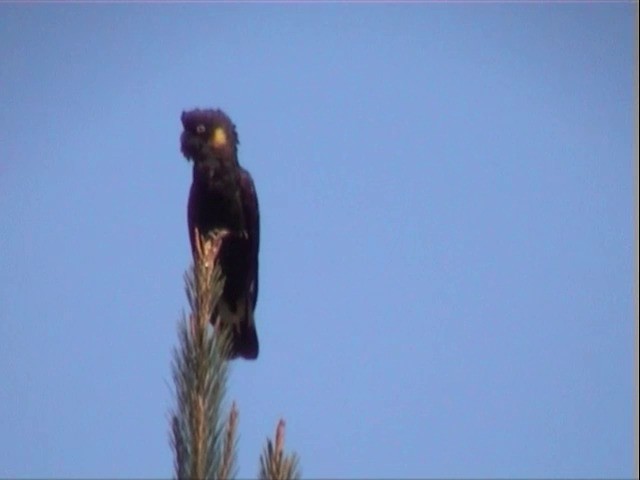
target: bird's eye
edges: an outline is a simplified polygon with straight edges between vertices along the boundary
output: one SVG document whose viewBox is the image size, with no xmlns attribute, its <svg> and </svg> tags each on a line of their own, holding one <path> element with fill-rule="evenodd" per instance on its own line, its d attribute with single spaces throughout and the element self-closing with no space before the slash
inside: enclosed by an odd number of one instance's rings
<svg viewBox="0 0 640 480">
<path fill-rule="evenodd" d="M 200 134 L 204 133 L 206 129 L 204 125 L 201 124 L 196 127 L 196 131 L 199 135 Z"/>
</svg>

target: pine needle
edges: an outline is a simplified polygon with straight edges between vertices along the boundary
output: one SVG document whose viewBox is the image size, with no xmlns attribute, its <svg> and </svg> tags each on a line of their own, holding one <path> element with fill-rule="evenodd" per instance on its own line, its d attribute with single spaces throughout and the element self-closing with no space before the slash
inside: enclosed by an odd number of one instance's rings
<svg viewBox="0 0 640 480">
<path fill-rule="evenodd" d="M 237 434 L 238 412 L 235 402 L 234 402 L 228 417 L 223 444 L 222 456 L 217 478 L 224 480 L 232 478 L 235 469 L 236 459 Z"/>
<path fill-rule="evenodd" d="M 281 419 L 277 425 L 275 439 L 275 444 L 269 439 L 267 439 L 267 444 L 260 458 L 260 465 L 259 478 L 262 480 L 287 480 L 300 478 L 297 455 L 294 453 L 287 455 L 284 452 L 284 438 L 285 422 Z"/>
</svg>

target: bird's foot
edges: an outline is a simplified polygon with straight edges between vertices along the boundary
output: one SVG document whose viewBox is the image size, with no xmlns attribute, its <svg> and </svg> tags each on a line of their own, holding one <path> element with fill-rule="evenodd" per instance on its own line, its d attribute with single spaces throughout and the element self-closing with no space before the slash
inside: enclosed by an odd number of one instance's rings
<svg viewBox="0 0 640 480">
<path fill-rule="evenodd" d="M 210 231 L 203 235 L 202 236 L 196 227 L 195 232 L 196 260 L 200 259 L 203 261 L 205 268 L 212 268 L 219 251 L 223 238 L 231 233 L 228 229 L 215 229 Z"/>
</svg>

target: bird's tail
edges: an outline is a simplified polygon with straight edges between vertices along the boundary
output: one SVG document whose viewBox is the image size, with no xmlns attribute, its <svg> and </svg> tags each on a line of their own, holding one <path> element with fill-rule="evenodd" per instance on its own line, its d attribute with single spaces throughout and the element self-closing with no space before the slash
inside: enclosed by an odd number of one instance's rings
<svg viewBox="0 0 640 480">
<path fill-rule="evenodd" d="M 241 357 L 252 361 L 258 357 L 259 347 L 257 333 L 253 319 L 253 315 L 249 314 L 247 320 L 251 321 L 245 321 L 238 324 L 232 329 L 231 348 L 230 357 L 233 358 Z"/>
<path fill-rule="evenodd" d="M 254 360 L 258 357 L 259 349 L 259 345 L 252 308 L 247 308 L 239 301 L 239 308 L 233 313 L 225 302 L 221 301 L 218 306 L 218 310 L 212 317 L 212 322 L 215 326 L 214 318 L 215 318 L 229 328 L 230 338 L 230 344 L 229 359 L 234 359 L 240 357 L 250 360 Z"/>
</svg>

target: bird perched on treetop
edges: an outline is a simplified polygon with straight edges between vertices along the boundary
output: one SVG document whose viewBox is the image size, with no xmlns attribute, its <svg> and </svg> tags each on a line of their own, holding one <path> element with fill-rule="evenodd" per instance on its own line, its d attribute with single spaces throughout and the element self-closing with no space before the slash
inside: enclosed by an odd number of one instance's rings
<svg viewBox="0 0 640 480">
<path fill-rule="evenodd" d="M 223 292 L 217 307 L 212 315 L 211 321 L 214 325 L 218 319 L 231 327 L 231 358 L 242 357 L 248 359 L 257 359 L 259 347 L 254 318 L 254 311 L 257 299 L 258 288 L 259 212 L 257 197 L 252 177 L 238 162 L 237 151 L 239 141 L 235 125 L 223 111 L 211 109 L 183 111 L 181 118 L 183 129 L 181 136 L 181 151 L 187 160 L 193 160 L 193 178 L 188 201 L 188 227 L 192 251 L 195 257 L 195 229 L 203 236 L 222 229 L 230 232 L 222 239 L 218 259 L 225 281 Z"/>
</svg>

